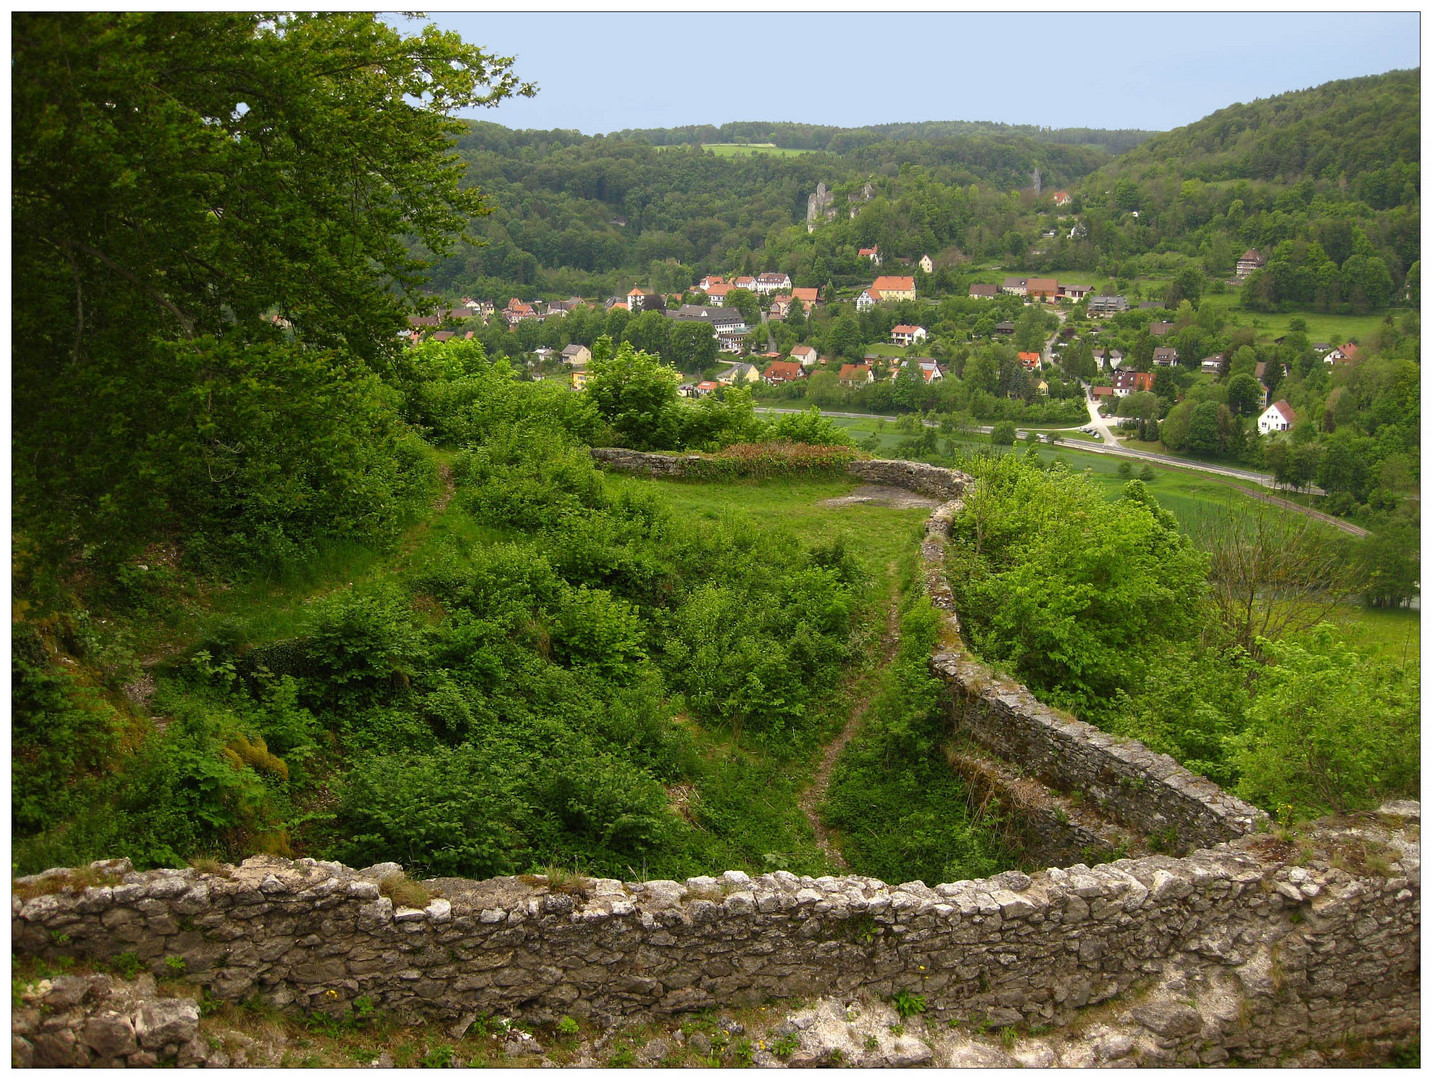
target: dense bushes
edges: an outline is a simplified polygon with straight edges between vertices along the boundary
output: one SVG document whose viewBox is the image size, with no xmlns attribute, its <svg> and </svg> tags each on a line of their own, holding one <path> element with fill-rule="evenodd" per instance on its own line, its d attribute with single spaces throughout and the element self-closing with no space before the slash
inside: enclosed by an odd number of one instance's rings
<svg viewBox="0 0 1432 1080">
<path fill-rule="evenodd" d="M 950 729 L 939 700 L 939 682 L 930 675 L 928 659 L 938 640 L 941 615 L 923 597 L 912 604 L 901 620 L 899 652 L 865 718 L 862 730 L 841 754 L 821 816 L 840 833 L 842 852 L 855 872 L 894 881 L 919 879 L 930 883 L 986 877 L 1009 864 L 988 822 L 977 820 L 971 812 L 966 784 L 951 770 L 942 750 Z"/>
<path fill-rule="evenodd" d="M 1312 625 L 1336 597 L 1337 558 L 1325 558 L 1308 539 L 1258 519 L 1256 538 L 1233 529 L 1215 538 L 1214 589 L 1208 592 L 1209 558 L 1197 551 L 1135 480 L 1115 503 L 1103 503 L 1091 483 L 1058 471 L 1044 473 L 1011 456 L 977 466 L 982 480 L 955 523 L 948 570 L 966 635 L 987 660 L 1007 666 L 1041 696 L 1117 734 L 1130 735 L 1280 816 L 1310 817 L 1337 810 L 1374 807 L 1385 798 L 1417 792 L 1419 669 L 1367 659 L 1340 642 L 1327 624 Z"/>
</svg>

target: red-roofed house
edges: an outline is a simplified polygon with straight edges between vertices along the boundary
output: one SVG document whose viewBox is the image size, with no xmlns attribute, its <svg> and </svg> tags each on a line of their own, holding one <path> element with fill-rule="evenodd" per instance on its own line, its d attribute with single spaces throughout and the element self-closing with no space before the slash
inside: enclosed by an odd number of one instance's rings
<svg viewBox="0 0 1432 1080">
<path fill-rule="evenodd" d="M 838 374 L 838 380 L 841 384 L 850 386 L 866 384 L 874 381 L 874 377 L 869 364 L 847 364 L 843 364 Z"/>
<path fill-rule="evenodd" d="M 1041 354 L 1037 352 L 1019 352 L 1017 355 L 1020 362 L 1028 369 L 1033 370 L 1040 368 L 1041 358 Z"/>
<path fill-rule="evenodd" d="M 878 245 L 872 247 L 859 249 L 858 256 L 867 258 L 875 265 L 881 265 L 882 261 L 878 251 Z"/>
<path fill-rule="evenodd" d="M 750 275 L 737 276 L 732 283 L 733 287 L 743 289 L 754 291 L 756 283 L 756 279 Z"/>
<path fill-rule="evenodd" d="M 801 301 L 808 313 L 812 306 L 821 303 L 819 296 L 819 289 L 815 287 L 796 287 L 791 290 L 792 298 Z"/>
<path fill-rule="evenodd" d="M 1060 190 L 1053 193 L 1053 200 L 1056 206 L 1061 206 L 1069 204 L 1072 200 L 1070 195 L 1065 191 Z"/>
<path fill-rule="evenodd" d="M 1324 356 L 1325 363 L 1350 363 L 1358 359 L 1359 355 L 1358 345 L 1348 342 L 1343 345 L 1332 350 Z"/>
<path fill-rule="evenodd" d="M 709 291 L 711 286 L 724 284 L 724 277 L 717 275 L 707 275 L 697 284 L 696 288 L 701 291 Z"/>
<path fill-rule="evenodd" d="M 762 374 L 763 379 L 770 385 L 775 385 L 807 377 L 806 373 L 801 363 L 797 361 L 785 361 L 777 360 L 771 362 Z"/>
<path fill-rule="evenodd" d="M 1153 373 L 1128 370 L 1120 370 L 1114 375 L 1113 386 L 1115 396 L 1124 397 L 1133 392 L 1151 391 L 1153 387 Z"/>
<path fill-rule="evenodd" d="M 1260 435 L 1289 430 L 1295 422 L 1295 415 L 1293 410 L 1286 400 L 1279 400 L 1267 408 L 1258 418 L 1257 424 Z"/>
<path fill-rule="evenodd" d="M 905 324 L 901 324 L 893 327 L 891 331 L 891 339 L 893 344 L 900 346 L 909 346 L 927 339 L 927 332 L 924 327 Z"/>
<path fill-rule="evenodd" d="M 717 282 L 706 287 L 705 291 L 711 306 L 718 307 L 724 306 L 725 298 L 734 286 L 728 283 L 721 283 Z"/>
</svg>

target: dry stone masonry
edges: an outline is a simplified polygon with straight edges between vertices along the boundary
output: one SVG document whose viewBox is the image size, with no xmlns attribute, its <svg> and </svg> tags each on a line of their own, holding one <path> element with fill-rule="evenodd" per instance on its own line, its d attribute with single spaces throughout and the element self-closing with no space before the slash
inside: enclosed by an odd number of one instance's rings
<svg viewBox="0 0 1432 1080">
<path fill-rule="evenodd" d="M 737 870 L 681 882 L 525 877 L 427 882 L 432 898 L 421 907 L 394 906 L 384 887 L 401 869 L 392 863 L 356 870 L 331 862 L 254 857 L 235 868 L 134 871 L 125 859 L 18 880 L 12 900 L 12 949 L 19 954 L 110 960 L 129 952 L 154 976 L 179 968 L 219 999 L 258 997 L 278 1007 L 343 1014 L 362 996 L 384 1009 L 464 1027 L 483 1013 L 552 1022 L 565 1014 L 610 1023 L 798 997 L 823 999 L 795 1024 L 804 1048 L 792 1064 L 857 1063 L 859 1046 L 877 1045 L 880 1062 L 912 1064 L 1271 1064 L 1318 1046 L 1365 1044 L 1380 1053 L 1417 1036 L 1419 1012 L 1420 806 L 1414 802 L 1312 825 L 1293 837 L 1269 830 L 1263 814 L 1134 742 L 1117 740 L 1043 706 L 1022 687 L 1001 681 L 964 651 L 942 567 L 944 542 L 968 477 L 909 463 L 863 462 L 861 477 L 951 499 L 931 516 L 922 548 L 930 596 L 948 615 L 934 669 L 949 687 L 951 724 L 968 739 L 951 763 L 993 785 L 1014 811 L 1037 814 L 1027 832 L 1051 834 L 1041 852 L 1067 865 L 955 883 L 893 885 L 863 877 L 750 876 Z M 192 1042 L 188 1012 L 141 1020 L 140 1008 L 109 1007 L 94 986 L 76 983 L 64 992 L 100 998 L 85 1015 L 58 1021 L 21 1008 L 13 1025 L 16 1062 L 139 1063 Z M 899 994 L 922 996 L 940 1033 L 916 1045 L 873 1036 L 859 1027 Z M 1070 859 L 1075 851 L 1143 850 L 1151 837 L 1194 849 L 1185 857 L 1151 854 L 1092 865 Z M 1036 1031 L 1009 1054 L 949 1033 L 989 1029 Z M 624 451 L 603 460 L 639 465 Z"/>
</svg>

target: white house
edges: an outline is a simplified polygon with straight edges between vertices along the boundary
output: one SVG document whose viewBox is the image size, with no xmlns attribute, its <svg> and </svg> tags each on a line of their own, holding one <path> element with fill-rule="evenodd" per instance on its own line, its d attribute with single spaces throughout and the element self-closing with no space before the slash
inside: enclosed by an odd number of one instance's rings
<svg viewBox="0 0 1432 1080">
<path fill-rule="evenodd" d="M 1290 430 L 1295 420 L 1295 414 L 1290 405 L 1284 400 L 1280 400 L 1269 406 L 1258 418 L 1257 425 L 1260 435 Z"/>
<path fill-rule="evenodd" d="M 767 272 L 757 276 L 751 290 L 761 295 L 769 295 L 777 292 L 791 289 L 792 283 L 788 274 L 782 273 Z"/>
<path fill-rule="evenodd" d="M 933 273 L 934 265 L 932 260 L 928 254 L 923 254 L 917 264 L 924 273 L 929 274 Z"/>
<path fill-rule="evenodd" d="M 818 355 L 815 349 L 808 345 L 797 345 L 790 350 L 790 358 L 806 367 L 814 366 L 818 361 Z"/>
<path fill-rule="evenodd" d="M 892 343 L 899 346 L 909 346 L 927 339 L 927 331 L 923 327 L 905 324 L 900 324 L 892 328 L 891 333 Z"/>
</svg>

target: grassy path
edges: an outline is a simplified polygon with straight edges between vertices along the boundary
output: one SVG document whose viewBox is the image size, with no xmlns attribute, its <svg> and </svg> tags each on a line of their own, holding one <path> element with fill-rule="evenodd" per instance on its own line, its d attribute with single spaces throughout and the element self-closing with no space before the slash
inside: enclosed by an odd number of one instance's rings
<svg viewBox="0 0 1432 1080">
<path fill-rule="evenodd" d="M 882 671 L 894 658 L 899 644 L 899 591 L 893 588 L 897 564 L 892 562 L 886 567 L 893 587 L 886 608 L 885 629 L 881 642 L 881 657 L 876 666 L 859 680 L 848 719 L 842 730 L 824 749 L 810 785 L 798 798 L 799 806 L 811 824 L 817 844 L 827 859 L 841 871 L 848 872 L 850 868 L 832 839 L 818 813 L 818 808 L 828 791 L 836 762 L 845 747 L 858 730 L 870 705 Z"/>
</svg>

